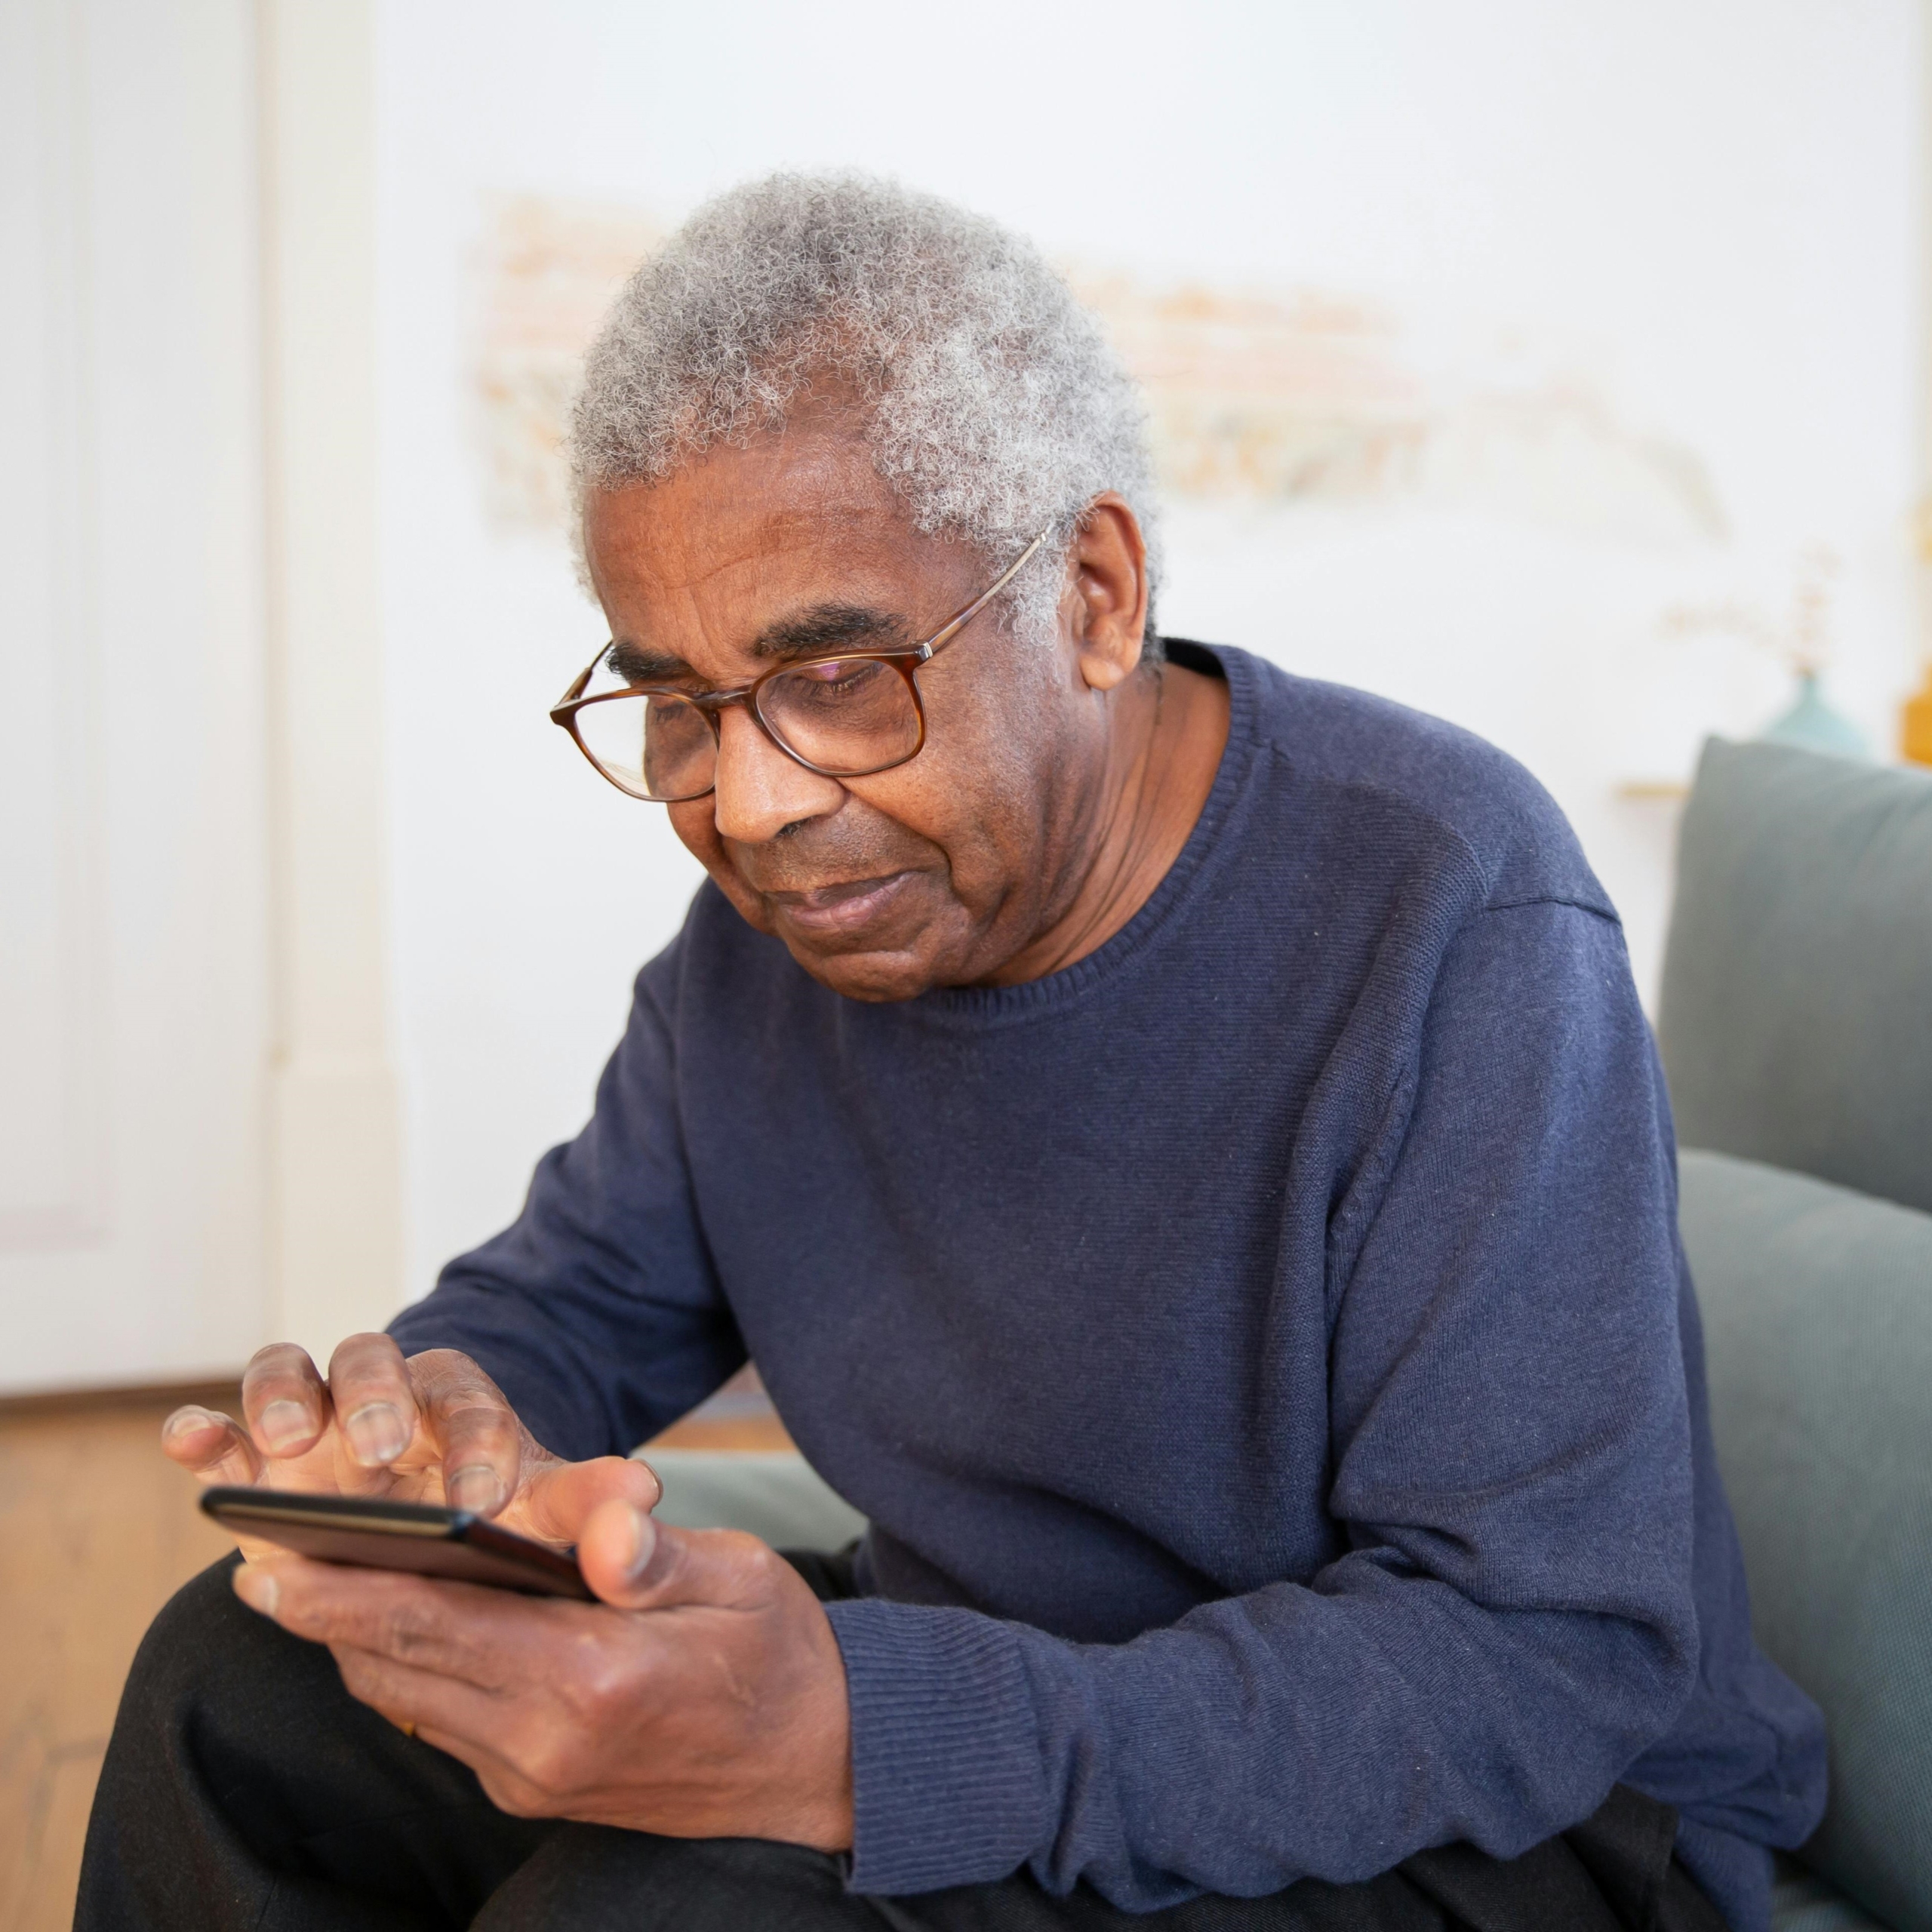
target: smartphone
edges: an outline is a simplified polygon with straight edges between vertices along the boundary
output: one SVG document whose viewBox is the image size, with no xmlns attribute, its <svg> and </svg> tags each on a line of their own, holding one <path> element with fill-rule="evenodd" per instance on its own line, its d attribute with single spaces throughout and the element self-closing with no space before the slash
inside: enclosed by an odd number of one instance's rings
<svg viewBox="0 0 1932 1932">
<path fill-rule="evenodd" d="M 597 1601 L 574 1559 L 469 1512 L 432 1505 L 242 1486 L 219 1486 L 203 1491 L 199 1503 L 203 1512 L 235 1534 L 268 1540 L 305 1555 L 331 1563 L 406 1571 L 538 1595 Z"/>
</svg>

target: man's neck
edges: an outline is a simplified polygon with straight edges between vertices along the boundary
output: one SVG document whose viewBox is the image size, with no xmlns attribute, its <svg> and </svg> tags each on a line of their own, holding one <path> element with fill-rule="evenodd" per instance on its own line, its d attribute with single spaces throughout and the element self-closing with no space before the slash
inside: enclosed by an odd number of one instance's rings
<svg viewBox="0 0 1932 1932">
<path fill-rule="evenodd" d="M 990 977 L 988 984 L 1006 986 L 1048 976 L 1092 954 L 1124 927 L 1151 897 L 1186 844 L 1211 790 L 1227 740 L 1231 706 L 1226 681 L 1168 661 L 1123 691 L 1135 715 L 1121 717 L 1115 741 L 1119 749 L 1103 794 L 1106 801 L 1079 885 L 1069 904 L 1048 928 Z"/>
</svg>

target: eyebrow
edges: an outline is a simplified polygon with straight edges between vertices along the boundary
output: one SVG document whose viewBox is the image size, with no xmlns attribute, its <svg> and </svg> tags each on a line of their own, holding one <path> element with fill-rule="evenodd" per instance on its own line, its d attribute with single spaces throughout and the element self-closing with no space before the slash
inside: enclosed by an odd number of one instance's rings
<svg viewBox="0 0 1932 1932">
<path fill-rule="evenodd" d="M 903 617 L 872 607 L 827 604 L 814 606 L 767 626 L 752 641 L 748 651 L 752 657 L 775 663 L 814 657 L 846 647 L 888 648 L 910 639 L 910 628 Z M 631 685 L 655 685 L 683 682 L 703 684 L 684 660 L 632 641 L 617 639 L 608 647 L 605 660 L 608 668 Z"/>
</svg>

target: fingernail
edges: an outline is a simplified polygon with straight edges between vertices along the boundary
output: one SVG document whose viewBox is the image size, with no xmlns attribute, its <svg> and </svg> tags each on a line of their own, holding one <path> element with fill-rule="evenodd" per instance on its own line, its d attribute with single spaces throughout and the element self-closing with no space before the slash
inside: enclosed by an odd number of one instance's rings
<svg viewBox="0 0 1932 1932">
<path fill-rule="evenodd" d="M 496 1471 L 487 1465 L 471 1465 L 456 1472 L 448 1480 L 448 1493 L 451 1506 L 478 1514 L 487 1514 L 495 1508 L 503 1498 L 503 1484 Z"/>
<path fill-rule="evenodd" d="M 633 1506 L 626 1505 L 632 1537 L 632 1549 L 624 1566 L 626 1579 L 635 1580 L 646 1567 L 654 1552 L 657 1533 L 654 1519 Z"/>
<path fill-rule="evenodd" d="M 279 1583 L 273 1574 L 244 1562 L 235 1572 L 234 1586 L 236 1592 L 248 1605 L 264 1616 L 273 1617 L 278 1605 Z"/>
<path fill-rule="evenodd" d="M 272 1454 L 308 1441 L 314 1433 L 312 1420 L 303 1405 L 293 1400 L 284 1399 L 271 1402 L 263 1410 L 256 1432 Z"/>
<path fill-rule="evenodd" d="M 213 1424 L 214 1419 L 210 1412 L 201 1407 L 190 1406 L 176 1411 L 168 1417 L 164 1426 L 164 1438 L 172 1438 L 202 1430 Z"/>
<path fill-rule="evenodd" d="M 396 1407 L 388 1401 L 373 1401 L 358 1409 L 347 1418 L 345 1426 L 355 1459 L 365 1466 L 380 1466 L 392 1463 L 406 1448 L 410 1435 Z"/>
</svg>

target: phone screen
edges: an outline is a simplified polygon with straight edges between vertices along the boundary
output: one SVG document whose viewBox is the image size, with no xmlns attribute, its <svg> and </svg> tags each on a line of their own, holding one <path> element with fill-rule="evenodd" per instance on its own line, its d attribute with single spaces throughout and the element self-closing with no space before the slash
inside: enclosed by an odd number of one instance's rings
<svg viewBox="0 0 1932 1932">
<path fill-rule="evenodd" d="M 469 1512 L 429 1505 L 242 1486 L 221 1486 L 205 1491 L 199 1503 L 203 1512 L 238 1535 L 262 1539 L 316 1559 L 348 1565 L 408 1571 L 520 1592 L 595 1601 L 574 1558 Z"/>
</svg>

